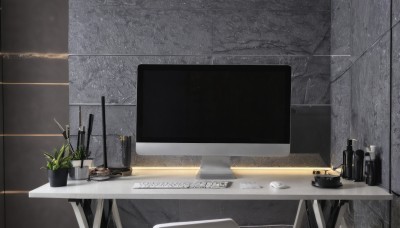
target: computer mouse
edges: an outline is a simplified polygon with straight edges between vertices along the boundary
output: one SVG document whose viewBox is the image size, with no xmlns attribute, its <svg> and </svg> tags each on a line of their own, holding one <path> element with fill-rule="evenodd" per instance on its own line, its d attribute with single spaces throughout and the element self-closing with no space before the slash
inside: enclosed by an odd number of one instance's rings
<svg viewBox="0 0 400 228">
<path fill-rule="evenodd" d="M 284 183 L 277 181 L 274 181 L 270 182 L 270 187 L 278 189 L 284 189 L 289 188 L 289 186 L 284 184 Z"/>
</svg>

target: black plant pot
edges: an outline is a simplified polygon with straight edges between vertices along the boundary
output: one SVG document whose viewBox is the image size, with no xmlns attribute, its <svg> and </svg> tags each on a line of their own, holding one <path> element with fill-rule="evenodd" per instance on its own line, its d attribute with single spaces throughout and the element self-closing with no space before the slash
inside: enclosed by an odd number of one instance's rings
<svg viewBox="0 0 400 228">
<path fill-rule="evenodd" d="M 59 169 L 54 171 L 52 170 L 48 170 L 48 176 L 49 182 L 51 187 L 60 187 L 65 186 L 67 185 L 68 169 Z"/>
</svg>

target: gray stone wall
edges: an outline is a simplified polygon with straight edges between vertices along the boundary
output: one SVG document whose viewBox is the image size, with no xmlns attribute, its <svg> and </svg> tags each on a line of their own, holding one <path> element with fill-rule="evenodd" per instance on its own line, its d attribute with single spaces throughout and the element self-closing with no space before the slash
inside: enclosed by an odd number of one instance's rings
<svg viewBox="0 0 400 228">
<path fill-rule="evenodd" d="M 397 1 L 393 1 L 392 34 L 392 74 L 392 139 L 392 155 L 391 159 L 392 169 L 392 180 L 391 184 L 392 190 L 398 194 L 400 194 L 400 177 L 397 175 L 400 171 L 399 163 L 400 159 L 400 119 L 400 27 L 399 23 L 400 15 L 400 1 L 396 0 Z"/>
<path fill-rule="evenodd" d="M 292 66 L 292 120 L 298 122 L 293 124 L 292 156 L 273 160 L 265 159 L 266 164 L 245 162 L 247 165 L 258 166 L 262 165 L 313 166 L 329 165 L 330 93 L 329 79 L 330 75 L 330 5 L 328 0 L 286 1 L 257 0 L 244 3 L 240 1 L 213 1 L 209 0 L 191 1 L 169 1 L 168 5 L 155 0 L 139 1 L 101 1 L 97 0 L 85 1 L 70 0 L 69 41 L 70 119 L 72 134 L 77 133 L 78 106 L 82 106 L 84 117 L 89 113 L 95 113 L 94 142 L 101 143 L 99 136 L 101 132 L 99 109 L 100 96 L 105 94 L 107 106 L 107 132 L 110 138 L 116 138 L 118 134 L 135 135 L 136 75 L 137 66 L 143 63 L 176 64 L 287 64 Z M 132 156 L 135 165 L 187 165 L 178 157 L 146 157 Z M 199 158 L 191 157 L 188 165 L 198 164 Z M 111 151 L 110 157 L 118 157 Z M 315 130 L 314 126 L 320 126 L 320 130 Z M 241 161 L 234 164 L 241 165 Z M 300 137 L 306 135 L 310 137 Z"/>
<path fill-rule="evenodd" d="M 381 1 L 343 0 L 332 0 L 332 21 L 331 44 L 332 57 L 331 73 L 332 131 L 331 160 L 333 165 L 339 165 L 342 161 L 342 152 L 345 148 L 346 138 L 350 137 L 358 139 L 357 148 L 363 148 L 372 144 L 377 145 L 381 169 L 380 176 L 380 185 L 385 188 L 396 192 L 400 187 L 396 173 L 399 156 L 398 150 L 399 144 L 399 134 L 398 127 L 400 123 L 398 115 L 400 109 L 398 85 L 400 76 L 396 68 L 399 64 L 397 59 L 400 53 L 397 43 L 398 39 L 396 32 L 397 28 L 399 1 L 385 0 Z M 350 226 L 359 227 L 389 227 L 391 222 L 392 228 L 400 225 L 396 219 L 390 220 L 390 211 L 392 211 L 392 218 L 398 217 L 398 199 L 391 203 L 386 201 L 355 201 L 348 211 L 346 220 Z"/>
<path fill-rule="evenodd" d="M 185 0 L 181 1 L 139 0 L 69 0 L 69 41 L 70 121 L 73 134 L 77 131 L 78 106 L 82 106 L 85 124 L 88 113 L 95 113 L 94 148 L 101 146 L 99 104 L 101 95 L 106 95 L 107 127 L 110 148 L 118 134 L 135 135 L 136 91 L 136 74 L 137 66 L 142 63 L 165 64 L 287 64 L 292 66 L 292 119 L 294 123 L 292 147 L 294 153 L 287 158 L 234 158 L 233 163 L 237 166 L 318 166 L 329 164 L 330 130 L 330 0 L 285 1 L 265 0 Z M 222 217 L 234 217 L 241 225 L 260 224 L 292 224 L 298 203 L 291 201 L 285 202 L 274 201 L 256 202 L 249 201 L 233 202 L 212 201 L 208 202 L 174 201 L 119 201 L 124 226 L 150 227 L 156 223 L 172 221 Z M 142 166 L 188 166 L 199 165 L 199 157 L 135 156 L 133 158 L 133 165 Z M 110 157 L 119 157 L 110 150 Z M 101 164 L 101 159 L 97 159 L 95 164 Z M 93 148 L 94 157 L 99 157 Z"/>
</svg>

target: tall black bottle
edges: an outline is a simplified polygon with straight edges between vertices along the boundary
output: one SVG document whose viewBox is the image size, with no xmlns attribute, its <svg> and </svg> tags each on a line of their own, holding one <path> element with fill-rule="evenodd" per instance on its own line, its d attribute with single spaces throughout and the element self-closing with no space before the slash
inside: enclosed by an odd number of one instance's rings
<svg viewBox="0 0 400 228">
<path fill-rule="evenodd" d="M 353 164 L 352 179 L 354 179 L 355 182 L 359 182 L 364 180 L 364 174 L 363 170 L 364 164 L 364 151 L 360 149 L 354 152 L 353 160 Z"/>
<path fill-rule="evenodd" d="M 343 151 L 343 158 L 342 177 L 346 179 L 350 179 L 350 181 L 353 177 L 352 173 L 353 165 L 353 156 L 354 152 L 352 147 L 352 143 L 353 139 L 348 139 L 347 142 L 347 146 L 346 150 Z"/>
</svg>

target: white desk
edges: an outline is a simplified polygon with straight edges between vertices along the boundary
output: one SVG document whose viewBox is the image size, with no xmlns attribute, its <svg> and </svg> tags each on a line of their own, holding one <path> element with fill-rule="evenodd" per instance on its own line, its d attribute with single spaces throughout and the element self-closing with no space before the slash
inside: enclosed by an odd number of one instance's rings
<svg viewBox="0 0 400 228">
<path fill-rule="evenodd" d="M 367 186 L 365 183 L 342 180 L 343 187 L 336 189 L 322 189 L 311 186 L 311 181 L 313 178 L 312 169 L 306 168 L 292 169 L 288 168 L 284 169 L 263 168 L 253 169 L 233 169 L 237 179 L 233 180 L 231 188 L 220 189 L 132 189 L 132 183 L 146 181 L 195 181 L 195 175 L 198 169 L 133 169 L 133 176 L 116 178 L 108 181 L 99 182 L 93 181 L 68 181 L 68 186 L 64 187 L 52 188 L 47 184 L 40 187 L 29 192 L 29 197 L 36 198 L 93 199 L 99 199 L 93 226 L 100 224 L 95 222 L 100 222 L 104 199 L 113 199 L 113 214 L 117 219 L 117 226 L 120 226 L 118 211 L 115 199 L 180 199 L 203 200 L 300 200 L 298 212 L 295 226 L 301 224 L 301 219 L 304 212 L 304 200 L 315 200 L 313 205 L 318 225 L 321 227 L 325 226 L 320 209 L 319 200 L 391 200 L 392 196 L 386 190 L 376 186 Z M 79 223 L 81 227 L 87 227 L 87 222 L 82 209 L 77 203 L 71 202 Z M 256 182 L 264 187 L 260 189 L 239 189 L 240 182 Z M 279 180 L 290 186 L 290 189 L 273 189 L 269 187 L 269 182 Z"/>
</svg>

